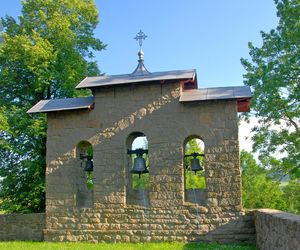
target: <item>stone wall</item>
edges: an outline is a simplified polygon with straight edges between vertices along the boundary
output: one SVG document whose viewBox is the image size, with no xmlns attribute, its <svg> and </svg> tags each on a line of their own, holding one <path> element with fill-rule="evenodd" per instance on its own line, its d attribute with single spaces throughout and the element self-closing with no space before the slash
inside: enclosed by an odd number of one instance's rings
<svg viewBox="0 0 300 250">
<path fill-rule="evenodd" d="M 14 240 L 20 241 L 24 240 L 31 241 L 43 241 L 43 230 L 45 226 L 45 213 L 38 213 L 34 214 L 0 214 L 0 241 L 16 241 Z"/>
<path fill-rule="evenodd" d="M 117 206 L 107 205 L 100 209 L 83 208 L 70 210 L 69 208 L 68 213 L 57 212 L 58 220 L 53 213 L 47 222 L 52 224 L 52 229 L 44 229 L 45 225 L 45 214 L 6 214 L 0 215 L 0 241 L 22 240 L 33 241 L 43 241 L 43 228 L 46 236 L 45 241 L 78 241 L 101 242 L 137 242 L 150 240 L 153 241 L 188 241 L 221 242 L 223 243 L 234 242 L 254 243 L 256 234 L 256 241 L 257 249 L 266 250 L 291 250 L 300 249 L 300 216 L 276 210 L 268 209 L 263 209 L 241 212 L 239 216 L 233 217 L 232 214 L 221 214 L 219 217 L 203 210 L 196 210 L 197 206 L 188 206 L 184 208 L 159 209 L 131 208 L 127 206 Z M 219 225 L 215 226 L 218 220 Z"/>
<path fill-rule="evenodd" d="M 300 216 L 276 210 L 270 209 L 260 209 L 255 212 L 256 242 L 257 248 L 263 250 L 293 250 L 300 249 Z"/>
<path fill-rule="evenodd" d="M 132 86 L 119 86 L 103 88 L 95 91 L 95 108 L 90 111 L 83 110 L 52 113 L 48 115 L 46 187 L 46 214 L 45 241 L 90 241 L 94 242 L 105 241 L 191 241 L 195 240 L 229 242 L 243 242 L 253 238 L 253 228 L 245 226 L 249 221 L 241 209 L 241 184 L 239 159 L 237 105 L 235 100 L 215 102 L 184 104 L 178 103 L 181 90 L 178 82 L 165 84 L 151 83 Z M 183 160 L 183 146 L 186 139 L 192 136 L 196 136 L 205 142 L 205 168 L 206 188 L 205 192 L 194 192 L 200 195 L 205 193 L 205 197 L 199 197 L 200 204 L 189 202 L 185 187 Z M 134 133 L 145 134 L 148 141 L 150 173 L 150 188 L 145 191 L 146 202 L 141 199 L 141 193 L 132 191 L 130 181 L 131 158 L 127 155 L 128 141 Z M 93 147 L 94 173 L 94 188 L 91 195 L 93 203 L 87 207 L 78 206 L 78 193 L 83 178 L 77 147 L 80 141 L 89 142 Z"/>
<path fill-rule="evenodd" d="M 151 241 L 155 242 L 166 241 L 179 241 L 183 242 L 194 241 L 209 242 L 232 243 L 255 243 L 255 231 L 253 217 L 252 215 L 236 215 L 235 217 L 230 213 L 217 215 L 200 211 L 197 216 L 195 208 L 187 207 L 172 208 L 166 209 L 151 209 L 147 210 L 132 208 L 133 209 L 118 206 L 112 207 L 107 206 L 103 209 L 96 209 L 74 210 L 64 214 L 56 214 L 60 217 L 59 221 L 55 219 L 55 214 L 48 220 L 56 225 L 50 229 L 45 229 L 45 241 L 68 241 L 109 242 L 140 242 Z"/>
</svg>

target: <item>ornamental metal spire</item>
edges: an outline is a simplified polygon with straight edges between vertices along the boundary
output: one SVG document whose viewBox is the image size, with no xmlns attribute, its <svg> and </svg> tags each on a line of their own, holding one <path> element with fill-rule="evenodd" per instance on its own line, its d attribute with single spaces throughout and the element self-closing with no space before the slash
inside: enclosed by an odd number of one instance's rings
<svg viewBox="0 0 300 250">
<path fill-rule="evenodd" d="M 135 40 L 139 41 L 140 51 L 143 43 L 143 39 L 144 41 L 147 37 L 147 35 L 145 35 L 145 33 L 140 30 L 134 38 Z"/>
<path fill-rule="evenodd" d="M 143 39 L 144 41 L 147 37 L 143 31 L 141 29 L 134 38 L 139 43 L 140 49 L 138 53 L 139 58 L 137 67 L 136 68 L 133 72 L 132 75 L 135 76 L 140 76 L 150 74 L 150 72 L 145 68 L 144 63 L 144 52 L 142 51 Z"/>
</svg>

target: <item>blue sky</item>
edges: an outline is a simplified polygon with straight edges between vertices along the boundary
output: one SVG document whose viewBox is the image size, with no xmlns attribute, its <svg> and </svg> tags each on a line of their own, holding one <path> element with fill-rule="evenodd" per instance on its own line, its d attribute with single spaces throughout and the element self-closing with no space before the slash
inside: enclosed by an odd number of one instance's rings
<svg viewBox="0 0 300 250">
<path fill-rule="evenodd" d="M 155 0 L 147 1 L 130 0 L 124 1 L 118 0 L 95 0 L 99 11 L 100 22 L 95 32 L 95 36 L 99 38 L 107 45 L 107 50 L 97 53 L 96 58 L 102 71 L 108 75 L 130 73 L 134 70 L 137 64 L 137 54 L 139 47 L 137 43 L 133 38 L 141 28 L 148 37 L 144 43 L 143 48 L 145 55 L 145 65 L 150 72 L 186 69 L 196 69 L 198 76 L 198 85 L 202 87 L 225 86 L 243 85 L 243 76 L 245 72 L 240 62 L 241 57 L 248 57 L 248 42 L 250 41 L 259 46 L 261 42 L 260 31 L 268 31 L 277 25 L 276 9 L 273 0 L 209 0 Z M 21 14 L 21 0 L 1 0 L 0 16 L 9 15 L 16 17 Z"/>
</svg>

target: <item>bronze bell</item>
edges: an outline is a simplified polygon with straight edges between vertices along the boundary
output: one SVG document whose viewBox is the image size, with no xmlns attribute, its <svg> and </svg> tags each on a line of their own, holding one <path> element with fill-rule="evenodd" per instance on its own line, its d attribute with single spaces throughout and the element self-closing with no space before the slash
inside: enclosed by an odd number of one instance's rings
<svg viewBox="0 0 300 250">
<path fill-rule="evenodd" d="M 87 158 L 86 164 L 84 170 L 84 171 L 88 172 L 92 172 L 93 170 L 94 164 L 93 166 L 93 161 L 91 156 L 87 156 L 86 158 Z"/>
<path fill-rule="evenodd" d="M 199 171 L 203 170 L 203 168 L 200 164 L 200 162 L 198 158 L 193 158 L 191 161 L 191 171 L 194 171 L 196 175 L 196 172 Z"/>
<path fill-rule="evenodd" d="M 148 150 L 146 149 L 138 148 L 140 149 L 132 150 L 128 149 L 127 152 L 130 155 L 136 154 L 136 158 L 134 158 L 134 161 L 132 169 L 131 169 L 130 173 L 135 174 L 139 174 L 139 177 L 142 175 L 140 174 L 149 173 L 149 170 L 147 169 L 145 159 L 143 158 L 143 154 L 148 154 Z"/>
<path fill-rule="evenodd" d="M 136 155 L 138 156 L 134 159 L 134 163 L 132 168 L 130 172 L 130 173 L 135 174 L 139 174 L 140 177 L 141 174 L 148 173 L 149 173 L 149 171 L 146 167 L 145 159 L 140 155 Z"/>
</svg>

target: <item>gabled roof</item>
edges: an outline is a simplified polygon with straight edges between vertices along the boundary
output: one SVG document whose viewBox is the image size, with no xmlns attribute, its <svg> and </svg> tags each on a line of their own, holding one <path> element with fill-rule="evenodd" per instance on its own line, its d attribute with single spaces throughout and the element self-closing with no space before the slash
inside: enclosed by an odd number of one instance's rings
<svg viewBox="0 0 300 250">
<path fill-rule="evenodd" d="M 94 98 L 95 97 L 91 96 L 89 97 L 72 98 L 62 99 L 58 99 L 42 100 L 40 101 L 30 109 L 26 112 L 29 113 L 39 113 L 57 111 L 67 110 L 84 109 L 91 109 L 94 103 Z"/>
<path fill-rule="evenodd" d="M 142 82 L 160 81 L 173 80 L 194 80 L 196 77 L 196 70 L 192 69 L 193 70 L 178 70 L 174 71 L 156 72 L 145 74 L 127 74 L 119 75 L 103 76 L 91 77 L 87 77 L 76 86 L 76 89 L 87 88 L 92 88 L 104 86 L 116 85 L 133 83 Z"/>
<path fill-rule="evenodd" d="M 227 87 L 207 88 L 197 89 L 196 70 L 178 70 L 176 71 L 158 72 L 139 75 L 140 74 L 131 74 L 108 76 L 90 77 L 86 77 L 81 83 L 77 85 L 76 89 L 85 88 L 93 88 L 98 87 L 133 83 L 161 81 L 175 80 L 188 81 L 194 82 L 193 89 L 184 89 L 181 94 L 179 102 L 183 103 L 192 102 L 217 101 L 237 99 L 238 109 L 239 112 L 246 112 L 250 110 L 250 106 L 251 92 L 250 87 L 246 86 Z M 26 112 L 28 113 L 48 112 L 65 110 L 88 109 L 93 108 L 94 102 L 94 96 L 89 97 L 73 98 L 62 99 L 42 100 Z"/>
<path fill-rule="evenodd" d="M 182 102 L 192 102 L 207 101 L 214 100 L 235 99 L 240 99 L 251 98 L 251 92 L 250 87 L 246 86 L 237 86 L 235 87 L 223 87 L 209 88 L 195 89 L 187 90 L 183 91 L 181 96 L 180 97 L 179 101 Z"/>
</svg>

